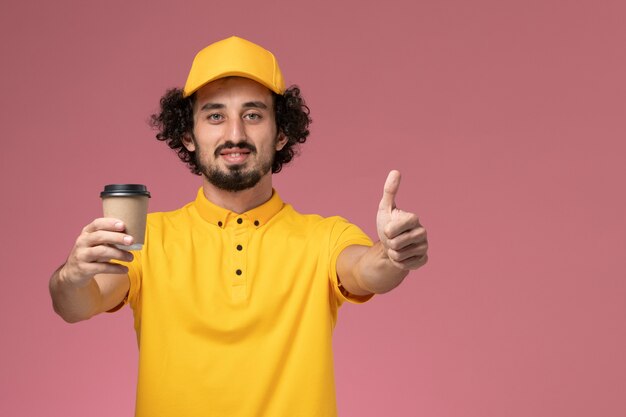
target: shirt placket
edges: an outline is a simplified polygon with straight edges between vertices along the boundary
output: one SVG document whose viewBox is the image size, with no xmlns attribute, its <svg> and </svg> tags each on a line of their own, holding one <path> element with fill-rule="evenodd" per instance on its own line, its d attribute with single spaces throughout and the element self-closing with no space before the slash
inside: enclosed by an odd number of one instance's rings
<svg viewBox="0 0 626 417">
<path fill-rule="evenodd" d="M 250 239 L 251 228 L 248 219 L 242 215 L 237 215 L 234 220 L 233 229 L 233 240 L 231 249 L 234 255 L 233 260 L 234 269 L 232 272 L 231 291 L 232 299 L 236 302 L 245 300 L 247 298 L 248 286 L 248 277 L 249 273 L 247 267 L 248 244 Z"/>
</svg>

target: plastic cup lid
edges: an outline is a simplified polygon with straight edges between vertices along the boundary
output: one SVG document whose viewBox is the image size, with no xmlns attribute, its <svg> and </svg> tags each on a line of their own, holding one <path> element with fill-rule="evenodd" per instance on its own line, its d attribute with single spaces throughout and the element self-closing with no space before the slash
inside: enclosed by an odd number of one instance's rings
<svg viewBox="0 0 626 417">
<path fill-rule="evenodd" d="M 104 190 L 100 194 L 100 198 L 108 197 L 131 196 L 143 196 L 152 197 L 148 191 L 146 186 L 141 184 L 108 184 L 110 185 L 105 185 Z"/>
</svg>

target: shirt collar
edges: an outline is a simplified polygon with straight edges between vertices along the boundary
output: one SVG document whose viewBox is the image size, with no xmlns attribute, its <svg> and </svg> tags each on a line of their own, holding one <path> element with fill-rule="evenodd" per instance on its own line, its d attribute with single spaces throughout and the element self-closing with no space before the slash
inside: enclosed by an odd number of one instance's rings
<svg viewBox="0 0 626 417">
<path fill-rule="evenodd" d="M 284 204 L 277 192 L 273 188 L 271 198 L 264 203 L 242 214 L 235 213 L 212 203 L 204 195 L 202 187 L 200 187 L 195 201 L 195 205 L 201 217 L 210 223 L 215 225 L 221 228 L 225 228 L 229 223 L 235 224 L 245 224 L 255 227 L 260 227 L 264 225 L 276 214 L 283 208 Z"/>
</svg>

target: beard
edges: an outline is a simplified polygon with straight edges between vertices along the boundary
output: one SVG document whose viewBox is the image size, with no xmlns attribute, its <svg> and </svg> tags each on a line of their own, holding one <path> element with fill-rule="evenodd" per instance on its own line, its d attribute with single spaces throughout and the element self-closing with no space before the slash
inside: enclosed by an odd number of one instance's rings
<svg viewBox="0 0 626 417">
<path fill-rule="evenodd" d="M 230 192 L 237 192 L 252 188 L 270 171 L 274 161 L 275 150 L 267 160 L 260 160 L 256 166 L 247 169 L 242 165 L 231 165 L 222 170 L 215 164 L 212 165 L 204 163 L 201 158 L 202 152 L 198 149 L 196 144 L 197 151 L 194 156 L 196 164 L 203 175 L 212 185 L 222 190 Z M 229 141 L 217 147 L 214 153 L 215 159 L 218 159 L 220 154 L 223 149 L 236 147 L 249 150 L 251 155 L 257 155 L 257 150 L 255 146 L 246 142 L 234 143 Z"/>
</svg>

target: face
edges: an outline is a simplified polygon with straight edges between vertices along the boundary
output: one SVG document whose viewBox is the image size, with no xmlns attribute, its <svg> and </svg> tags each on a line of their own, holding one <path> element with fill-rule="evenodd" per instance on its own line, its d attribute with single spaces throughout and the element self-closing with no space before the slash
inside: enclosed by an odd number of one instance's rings
<svg viewBox="0 0 626 417">
<path fill-rule="evenodd" d="M 240 191 L 254 187 L 264 177 L 270 175 L 275 153 L 285 145 L 287 139 L 277 132 L 272 94 L 267 88 L 249 79 L 237 77 L 230 77 L 211 82 L 197 91 L 194 107 L 194 123 L 193 136 L 185 140 L 185 147 L 190 151 L 195 152 L 196 163 L 207 180 L 217 188 L 233 192 Z"/>
</svg>

